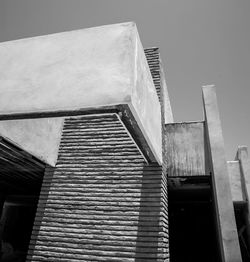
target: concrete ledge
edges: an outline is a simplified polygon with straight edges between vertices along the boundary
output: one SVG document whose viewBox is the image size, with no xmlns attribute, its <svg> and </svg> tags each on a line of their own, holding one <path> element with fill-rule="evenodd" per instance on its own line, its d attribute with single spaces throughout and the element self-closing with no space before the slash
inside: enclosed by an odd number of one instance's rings
<svg viewBox="0 0 250 262">
<path fill-rule="evenodd" d="M 59 144 L 60 142 L 64 119 L 63 117 L 58 117 L 56 118 L 48 118 L 30 119 L 26 119 L 10 120 L 0 121 L 0 135 L 7 139 L 12 143 L 44 162 L 52 166 L 55 166 L 57 161 Z"/>
<path fill-rule="evenodd" d="M 125 126 L 136 143 L 140 151 L 148 162 L 159 162 L 152 150 L 153 146 L 149 144 L 144 133 L 135 118 L 129 106 L 125 104 L 126 105 L 120 105 L 107 107 L 87 109 L 71 111 L 46 112 L 40 113 L 20 114 L 0 115 L 0 135 L 7 139 L 11 142 L 39 159 L 52 166 L 55 166 L 58 154 L 58 146 L 60 141 L 63 123 L 65 118 L 72 116 L 100 114 L 114 113 L 118 115 Z"/>
</svg>

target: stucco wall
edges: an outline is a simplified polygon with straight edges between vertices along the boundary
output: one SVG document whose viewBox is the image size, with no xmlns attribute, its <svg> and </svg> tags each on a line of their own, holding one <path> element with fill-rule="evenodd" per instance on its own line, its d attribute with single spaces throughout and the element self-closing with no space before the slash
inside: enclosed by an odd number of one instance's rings
<svg viewBox="0 0 250 262">
<path fill-rule="evenodd" d="M 152 147 L 155 152 L 153 153 L 158 156 L 158 161 L 162 164 L 162 142 L 161 119 L 161 108 L 153 81 L 142 45 L 138 34 L 136 29 L 135 32 L 135 52 L 136 50 L 135 59 L 135 63 L 134 82 L 131 95 L 131 103 L 130 107 L 133 106 L 136 112 L 135 116 L 140 116 L 137 119 L 139 124 L 143 127 L 142 130 L 145 130 L 144 135 L 148 136 L 148 140 L 151 144 Z"/>
<path fill-rule="evenodd" d="M 67 110 L 75 110 L 89 108 L 100 108 L 104 106 L 123 104 L 129 104 L 132 111 L 158 162 L 161 162 L 161 139 L 160 106 L 138 34 L 134 22 L 129 22 L 61 33 L 0 43 L 0 114 L 28 113 Z"/>
<path fill-rule="evenodd" d="M 129 100 L 129 96 L 132 83 L 133 71 L 133 58 L 134 54 L 133 43 L 133 33 L 134 27 L 132 23 L 125 23 L 123 24 L 98 27 L 24 39 L 2 43 L 0 45 L 0 114 L 59 110 L 66 109 L 77 109 L 87 107 L 119 103 Z"/>
<path fill-rule="evenodd" d="M 64 118 L 42 118 L 38 119 L 32 119 L 16 120 L 0 121 L 0 136 L 3 136 L 16 145 L 48 164 L 54 166 L 56 163 L 61 135 Z"/>
</svg>

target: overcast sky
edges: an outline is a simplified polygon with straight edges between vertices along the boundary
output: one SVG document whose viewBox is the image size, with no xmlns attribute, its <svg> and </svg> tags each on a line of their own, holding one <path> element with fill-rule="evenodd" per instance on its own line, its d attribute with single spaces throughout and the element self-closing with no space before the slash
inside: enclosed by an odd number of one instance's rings
<svg viewBox="0 0 250 262">
<path fill-rule="evenodd" d="M 244 0 L 128 0 L 0 0 L 0 42 L 34 36 L 107 24 L 131 21 L 135 21 L 144 47 L 158 46 L 163 60 L 170 98 L 174 116 L 175 122 L 197 120 L 203 120 L 201 85 L 216 84 L 217 93 L 228 160 L 234 159 L 238 144 L 250 146 L 250 59 L 250 0 Z"/>
</svg>

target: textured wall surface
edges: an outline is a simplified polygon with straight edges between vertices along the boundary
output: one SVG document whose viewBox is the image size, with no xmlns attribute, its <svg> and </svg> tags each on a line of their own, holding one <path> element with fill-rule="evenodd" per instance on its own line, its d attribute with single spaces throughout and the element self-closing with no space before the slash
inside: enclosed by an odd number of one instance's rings
<svg viewBox="0 0 250 262">
<path fill-rule="evenodd" d="M 169 124 L 165 125 L 165 131 L 166 147 L 165 156 L 168 167 L 168 176 L 174 177 L 183 176 L 197 176 L 210 175 L 206 173 L 207 166 L 206 162 L 207 158 L 205 153 L 206 149 L 204 139 L 204 122 L 195 122 L 193 123 L 177 123 Z"/>
<path fill-rule="evenodd" d="M 144 50 L 149 67 L 153 80 L 157 93 L 159 101 L 164 104 L 162 105 L 163 109 L 162 112 L 164 115 L 164 123 L 172 123 L 173 121 L 173 116 L 167 87 L 166 82 L 163 65 L 162 64 L 160 57 L 159 48 L 155 47 L 151 47 L 153 48 L 147 48 Z"/>
<path fill-rule="evenodd" d="M 66 118 L 59 150 L 59 158 L 55 168 L 47 168 L 43 183 L 27 261 L 75 261 L 116 261 L 131 262 L 156 261 L 160 262 L 168 261 L 168 221 L 166 209 L 167 204 L 166 185 L 166 179 L 162 174 L 162 168 L 156 164 L 147 164 L 142 157 L 127 131 L 121 123 L 117 115 L 113 114 Z"/>
<path fill-rule="evenodd" d="M 160 101 L 161 93 L 161 81 L 160 68 L 160 64 L 159 49 L 155 47 L 156 48 L 152 47 L 153 48 L 147 48 L 144 50 L 149 67 L 152 77 L 156 90 L 159 101 Z"/>
<path fill-rule="evenodd" d="M 166 84 L 162 66 L 160 58 L 159 49 L 154 47 L 144 49 L 144 50 L 149 67 L 150 71 L 155 87 L 157 94 L 159 100 L 161 105 L 161 109 L 162 137 L 162 151 L 163 157 L 166 153 L 166 149 L 165 131 L 165 124 L 163 123 L 169 122 L 167 123 L 173 122 L 172 112 Z M 165 231 L 168 232 L 168 204 L 167 181 L 167 161 L 166 157 L 162 159 L 162 170 L 163 174 L 162 179 L 162 197 L 161 201 L 163 206 L 162 214 L 163 216 L 162 225 Z M 169 260 L 169 255 L 168 242 L 166 241 L 164 245 L 167 250 L 166 254 L 166 258 L 165 262 Z"/>
</svg>

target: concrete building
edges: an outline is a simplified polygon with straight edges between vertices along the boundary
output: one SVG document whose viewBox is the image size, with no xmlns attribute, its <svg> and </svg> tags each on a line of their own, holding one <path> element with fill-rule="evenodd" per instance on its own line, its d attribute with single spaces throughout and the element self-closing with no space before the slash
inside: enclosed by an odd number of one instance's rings
<svg viewBox="0 0 250 262">
<path fill-rule="evenodd" d="M 2 257 L 0 261 L 58 261 L 62 262 L 91 261 L 127 262 L 224 261 L 228 262 L 249 261 L 250 243 L 249 213 L 250 165 L 246 147 L 239 147 L 235 161 L 226 162 L 220 119 L 214 86 L 203 87 L 204 121 L 174 123 L 164 74 L 158 48 L 143 49 L 135 24 L 129 22 L 0 43 L 0 152 L 1 226 L 0 230 Z"/>
</svg>

